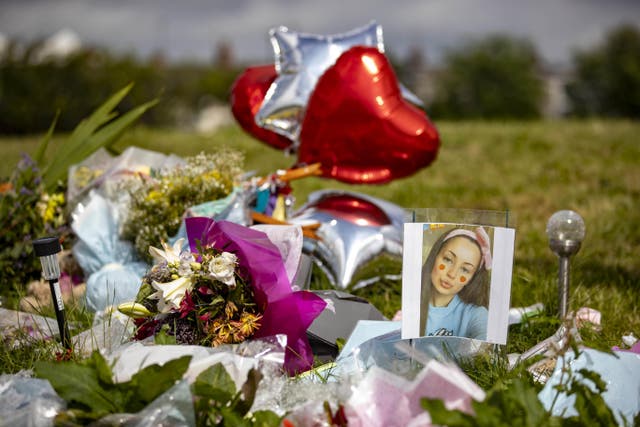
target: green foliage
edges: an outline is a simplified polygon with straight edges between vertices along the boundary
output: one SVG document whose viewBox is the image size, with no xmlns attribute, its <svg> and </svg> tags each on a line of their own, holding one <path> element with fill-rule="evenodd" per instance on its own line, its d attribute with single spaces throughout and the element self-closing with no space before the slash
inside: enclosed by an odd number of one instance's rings
<svg viewBox="0 0 640 427">
<path fill-rule="evenodd" d="M 637 26 L 624 25 L 610 31 L 602 45 L 592 49 L 576 53 L 574 57 L 575 78 L 567 84 L 566 90 L 571 106 L 572 113 L 579 116 L 589 116 L 596 115 L 614 117 L 640 118 L 640 31 Z"/>
<path fill-rule="evenodd" d="M 440 399 L 421 399 L 422 407 L 428 411 L 434 424 L 452 427 L 465 427 L 524 426 L 531 427 L 591 425 L 616 426 L 617 422 L 611 410 L 606 404 L 602 395 L 606 390 L 606 384 L 597 373 L 583 369 L 579 370 L 577 375 L 571 372 L 569 367 L 565 366 L 569 379 L 566 383 L 557 386 L 557 392 L 575 396 L 575 407 L 578 414 L 571 417 L 556 416 L 544 408 L 538 396 L 540 386 L 534 383 L 530 375 L 523 371 L 519 376 L 498 381 L 487 393 L 485 400 L 481 402 L 472 401 L 473 415 L 457 410 L 448 410 Z M 592 390 L 584 379 L 594 385 L 595 390 Z"/>
<path fill-rule="evenodd" d="M 45 189 L 49 190 L 59 184 L 59 180 L 65 182 L 69 167 L 80 162 L 100 148 L 109 148 L 123 133 L 127 128 L 137 120 L 150 108 L 157 102 L 151 101 L 137 107 L 116 119 L 117 114 L 114 109 L 130 91 L 133 85 L 129 84 L 110 97 L 87 118 L 80 122 L 62 146 L 58 148 L 53 157 L 46 162 L 42 161 L 40 166 L 43 170 L 43 180 Z M 42 158 L 45 148 L 39 148 L 37 157 Z M 47 135 L 41 144 L 46 147 L 49 141 L 49 135 Z M 50 129 L 49 134 L 53 131 Z"/>
<path fill-rule="evenodd" d="M 538 59 L 535 49 L 529 42 L 502 36 L 492 36 L 451 52 L 446 56 L 444 70 L 436 81 L 437 88 L 434 102 L 428 107 L 431 117 L 499 119 L 507 118 L 528 119 L 540 117 L 545 94 L 542 79 L 537 75 Z"/>
<path fill-rule="evenodd" d="M 57 192 L 47 193 L 42 182 L 40 170 L 34 161 L 24 153 L 22 159 L 18 163 L 9 181 L 7 190 L 0 195 L 0 283 L 3 294 L 14 294 L 18 290 L 10 287 L 14 285 L 26 285 L 29 281 L 39 279 L 41 270 L 40 261 L 34 254 L 32 244 L 33 239 L 47 235 L 57 235 L 63 239 L 68 233 L 64 216 L 65 201 L 63 193 Z"/>
<path fill-rule="evenodd" d="M 218 363 L 203 371 L 197 378 L 192 387 L 197 426 L 268 426 L 279 425 L 281 418 L 271 411 L 260 411 L 253 413 L 248 413 L 254 401 L 258 385 L 262 377 L 258 370 L 251 369 L 248 374 L 248 378 L 241 390 L 237 390 L 234 382 L 222 364 Z"/>
<path fill-rule="evenodd" d="M 133 109 L 120 117 L 113 110 L 129 92 L 132 86 L 128 85 L 113 95 L 86 119 L 79 123 L 70 136 L 50 155 L 46 156 L 56 121 L 51 125 L 47 133 L 40 142 L 35 152 L 36 162 L 24 153 L 5 188 L 0 194 L 0 282 L 3 286 L 16 285 L 26 285 L 28 281 L 40 279 L 40 261 L 33 255 L 32 240 L 47 235 L 56 235 L 63 241 L 71 235 L 66 218 L 66 201 L 64 195 L 66 176 L 71 165 L 78 163 L 101 147 L 110 147 L 155 101 L 149 102 Z"/>
<path fill-rule="evenodd" d="M 32 369 L 36 362 L 41 361 L 51 361 L 56 360 L 56 352 L 60 351 L 61 347 L 59 343 L 52 340 L 44 340 L 32 336 L 27 328 L 10 331 L 4 328 L 0 340 L 0 372 L 3 374 L 15 374 L 21 371 Z"/>
<path fill-rule="evenodd" d="M 500 383 L 488 392 L 483 402 L 473 401 L 472 405 L 475 415 L 467 414 L 458 410 L 447 410 L 441 400 L 433 399 L 423 399 L 421 403 L 424 409 L 428 411 L 434 424 L 453 427 L 480 426 L 525 426 L 529 427 L 558 425 L 546 411 L 537 396 L 537 391 L 530 381 L 516 377 L 507 384 Z"/>
<path fill-rule="evenodd" d="M 189 365 L 192 356 L 184 356 L 161 365 L 154 364 L 146 367 L 134 374 L 129 381 L 118 383 L 114 382 L 112 368 L 98 351 L 93 352 L 89 358 L 62 362 L 48 361 L 42 352 L 33 352 L 34 348 L 27 348 L 28 352 L 36 361 L 34 365 L 34 373 L 36 377 L 48 380 L 56 392 L 66 403 L 68 409 L 57 415 L 56 422 L 60 425 L 86 425 L 112 414 L 136 414 L 181 380 Z M 280 424 L 281 417 L 270 411 L 249 412 L 255 398 L 257 389 L 262 377 L 259 371 L 253 369 L 248 372 L 247 380 L 239 391 L 223 365 L 219 363 L 201 372 L 191 387 L 196 422 L 198 426 L 272 426 Z M 46 352 L 50 357 L 53 353 L 47 346 Z"/>
<path fill-rule="evenodd" d="M 640 296 L 637 291 L 640 275 L 637 259 L 637 249 L 640 238 L 640 172 L 637 162 L 640 152 L 637 136 L 640 132 L 640 123 L 631 121 L 564 120 L 560 121 L 506 122 L 441 121 L 437 124 L 443 143 L 436 162 L 410 177 L 382 185 L 355 185 L 314 177 L 291 182 L 297 206 L 303 205 L 310 193 L 327 188 L 364 193 L 408 208 L 469 208 L 503 210 L 509 209 L 516 221 L 516 243 L 510 306 L 519 307 L 541 302 L 545 305 L 545 317 L 532 318 L 528 325 L 512 325 L 509 331 L 508 352 L 523 352 L 557 330 L 557 258 L 549 249 L 545 229 L 548 218 L 557 210 L 572 209 L 580 213 L 587 225 L 587 234 L 579 253 L 572 260 L 571 306 L 574 310 L 586 305 L 602 312 L 602 331 L 594 337 L 583 335 L 589 346 L 609 347 L 620 344 L 621 335 L 631 332 L 640 336 Z M 244 153 L 246 170 L 262 175 L 291 166 L 295 159 L 249 137 L 237 126 L 230 126 L 210 135 L 172 130 L 151 130 L 139 127 L 132 128 L 113 146 L 118 152 L 132 145 L 166 153 L 177 152 L 186 157 L 205 151 L 212 153 L 230 147 Z M 358 295 L 367 299 L 388 317 L 393 316 L 400 303 L 401 280 L 384 279 L 381 283 L 358 290 Z M 36 138 L 2 138 L 6 162 L 0 164 L 0 176 L 9 174 L 23 150 L 35 154 L 38 142 Z M 312 288 L 327 288 L 329 284 L 320 269 L 314 266 Z M 372 276 L 385 272 L 386 267 L 379 270 L 376 259 L 366 266 Z"/>
<path fill-rule="evenodd" d="M 56 391 L 67 403 L 67 413 L 63 415 L 80 424 L 96 420 L 113 413 L 133 413 L 138 412 L 181 379 L 189 365 L 192 356 L 186 356 L 170 361 L 161 366 L 155 364 L 138 371 L 128 382 L 114 383 L 110 365 L 97 350 L 89 358 L 79 361 L 57 362 L 37 362 L 34 369 L 36 377 L 48 380 Z"/>
</svg>

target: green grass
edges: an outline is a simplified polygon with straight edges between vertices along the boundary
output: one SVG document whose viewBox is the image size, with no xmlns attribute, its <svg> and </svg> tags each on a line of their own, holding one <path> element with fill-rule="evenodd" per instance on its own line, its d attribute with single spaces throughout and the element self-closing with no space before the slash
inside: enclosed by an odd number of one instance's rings
<svg viewBox="0 0 640 427">
<path fill-rule="evenodd" d="M 377 186 L 349 185 L 321 178 L 308 178 L 292 183 L 298 206 L 302 204 L 309 193 L 322 189 L 345 189 L 375 196 L 408 208 L 450 208 L 508 210 L 517 218 L 516 247 L 511 302 L 511 306 L 526 306 L 539 302 L 545 303 L 548 317 L 553 317 L 557 309 L 557 259 L 548 247 L 545 229 L 548 218 L 557 210 L 572 209 L 583 215 L 587 228 L 587 235 L 580 251 L 572 261 L 571 309 L 587 306 L 602 311 L 602 332 L 594 338 L 598 346 L 607 347 L 620 344 L 621 335 L 631 332 L 640 337 L 640 264 L 637 259 L 640 248 L 640 145 L 637 140 L 640 123 L 620 121 L 543 121 L 523 123 L 447 122 L 438 123 L 442 144 L 438 159 L 429 167 L 408 178 Z M 246 169 L 264 175 L 295 164 L 295 159 L 252 139 L 234 125 L 212 135 L 200 135 L 170 130 L 135 129 L 127 133 L 115 146 L 120 149 L 130 145 L 186 156 L 227 146 L 234 147 L 246 153 Z M 400 306 L 400 281 L 385 281 L 359 292 L 390 317 Z M 552 333 L 558 325 L 552 322 L 536 324 L 511 329 L 508 350 L 521 352 Z M 0 141 L 5 159 L 0 165 L 0 177 L 9 175 L 22 150 L 33 153 L 38 138 L 6 138 Z"/>
</svg>

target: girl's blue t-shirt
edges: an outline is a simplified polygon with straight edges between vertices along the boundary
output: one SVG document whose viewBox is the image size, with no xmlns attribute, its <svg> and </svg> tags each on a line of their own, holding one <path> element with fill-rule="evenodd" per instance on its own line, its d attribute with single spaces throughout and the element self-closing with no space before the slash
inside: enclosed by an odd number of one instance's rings
<svg viewBox="0 0 640 427">
<path fill-rule="evenodd" d="M 451 302 L 445 307 L 436 307 L 430 304 L 428 310 L 428 315 L 426 329 L 426 336 L 455 336 L 486 340 L 487 332 L 488 311 L 485 307 L 464 303 L 456 294 Z"/>
</svg>

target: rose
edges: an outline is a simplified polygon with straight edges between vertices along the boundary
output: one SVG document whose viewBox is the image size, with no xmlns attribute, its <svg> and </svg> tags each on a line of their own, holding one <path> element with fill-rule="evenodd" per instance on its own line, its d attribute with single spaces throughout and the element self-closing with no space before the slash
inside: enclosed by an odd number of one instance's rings
<svg viewBox="0 0 640 427">
<path fill-rule="evenodd" d="M 235 270 L 237 263 L 237 255 L 227 252 L 222 252 L 221 254 L 212 258 L 209 263 L 208 269 L 211 276 L 230 287 L 235 287 Z"/>
</svg>

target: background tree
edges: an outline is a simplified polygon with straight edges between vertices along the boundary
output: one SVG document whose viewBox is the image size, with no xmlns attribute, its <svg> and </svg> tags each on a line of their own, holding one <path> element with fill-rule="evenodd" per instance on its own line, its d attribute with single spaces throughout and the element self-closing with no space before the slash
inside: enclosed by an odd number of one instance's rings
<svg viewBox="0 0 640 427">
<path fill-rule="evenodd" d="M 131 82 L 135 83 L 135 87 L 119 107 L 125 111 L 150 99 L 159 98 L 161 102 L 145 114 L 141 122 L 150 126 L 163 127 L 174 126 L 185 116 L 191 118 L 209 104 L 222 103 L 228 100 L 231 85 L 241 69 L 232 63 L 232 53 L 229 48 L 225 53 L 225 67 L 199 63 L 187 63 L 167 64 L 158 56 L 150 60 L 142 60 L 130 55 L 114 55 L 102 49 L 86 49 L 65 58 L 35 62 L 32 53 L 39 47 L 36 43 L 27 48 L 25 53 L 11 53 L 4 58 L 0 58 L 0 134 L 13 134 L 42 132 L 48 129 L 57 111 L 61 111 L 55 130 L 68 131 L 112 93 Z"/>
<path fill-rule="evenodd" d="M 442 72 L 436 79 L 435 99 L 427 109 L 432 117 L 461 118 L 481 118 L 485 119 L 508 118 L 528 119 L 540 117 L 545 94 L 544 83 L 538 72 L 539 66 L 538 54 L 530 41 L 495 35 L 470 44 L 462 48 L 451 51 L 446 55 Z"/>
<path fill-rule="evenodd" d="M 640 32 L 637 27 L 629 25 L 623 25 L 609 32 L 603 44 L 591 50 L 579 52 L 574 55 L 575 78 L 566 85 L 566 90 L 572 114 L 580 116 L 589 116 L 596 115 L 614 117 L 640 118 Z"/>
</svg>

